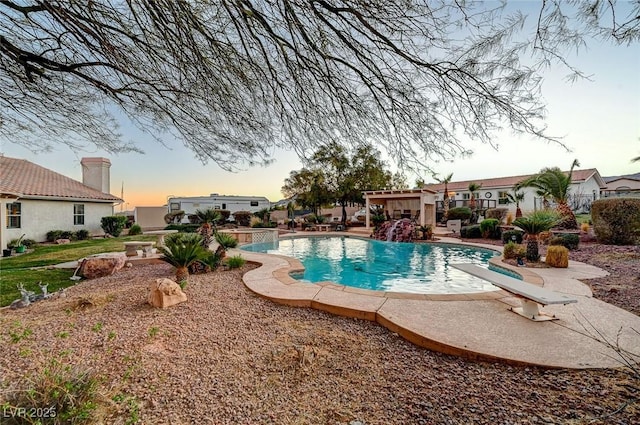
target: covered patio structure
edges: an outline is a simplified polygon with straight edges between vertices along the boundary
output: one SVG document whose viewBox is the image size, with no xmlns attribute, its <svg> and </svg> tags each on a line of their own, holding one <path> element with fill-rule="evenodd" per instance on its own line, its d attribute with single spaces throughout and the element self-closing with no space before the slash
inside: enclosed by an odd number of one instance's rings
<svg viewBox="0 0 640 425">
<path fill-rule="evenodd" d="M 367 191 L 363 192 L 366 204 L 366 228 L 371 227 L 370 207 L 374 205 L 382 205 L 386 216 L 392 220 L 407 218 L 415 219 L 416 223 L 421 226 L 435 226 L 436 222 L 436 215 L 435 200 L 436 192 L 428 189 L 403 189 L 399 190 L 381 190 Z"/>
</svg>

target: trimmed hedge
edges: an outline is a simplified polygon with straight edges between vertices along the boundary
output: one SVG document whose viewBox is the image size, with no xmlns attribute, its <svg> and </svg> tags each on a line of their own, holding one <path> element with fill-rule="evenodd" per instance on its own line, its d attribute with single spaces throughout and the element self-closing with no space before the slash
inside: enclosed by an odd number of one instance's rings
<svg viewBox="0 0 640 425">
<path fill-rule="evenodd" d="M 467 226 L 461 227 L 460 232 L 460 236 L 463 238 L 481 238 L 482 236 L 482 232 L 480 226 L 481 225 L 470 225 L 472 226 Z"/>
<path fill-rule="evenodd" d="M 458 219 L 463 220 L 467 220 L 471 217 L 472 213 L 470 208 L 466 207 L 456 207 L 448 210 L 447 220 L 456 220 Z"/>
<path fill-rule="evenodd" d="M 200 226 L 201 225 L 195 224 L 171 224 L 167 226 L 166 225 L 165 230 L 177 230 L 182 233 L 193 233 L 197 232 L 197 231 Z"/>
<path fill-rule="evenodd" d="M 508 244 L 508 243 L 513 241 L 511 237 L 516 236 L 515 242 L 519 244 L 522 243 L 523 239 L 524 232 L 519 230 L 507 230 L 503 232 L 502 233 L 502 240 L 504 244 Z"/>
<path fill-rule="evenodd" d="M 112 216 L 101 217 L 101 226 L 104 232 L 114 237 L 118 237 L 121 233 L 125 226 L 127 221 L 127 217 L 122 215 L 118 216 Z"/>
<path fill-rule="evenodd" d="M 593 223 L 593 228 L 598 241 L 603 244 L 622 245 L 632 245 L 640 242 L 640 199 L 630 198 L 617 198 L 613 199 L 603 199 L 597 200 L 592 203 L 591 215 Z"/>
<path fill-rule="evenodd" d="M 487 209 L 485 212 L 485 219 L 495 219 L 499 220 L 500 223 L 505 219 L 508 213 L 508 208 L 490 208 L 492 209 Z"/>
<path fill-rule="evenodd" d="M 483 220 L 480 224 L 481 232 L 483 237 L 493 239 L 500 239 L 501 234 L 501 230 L 499 226 L 500 222 L 498 219 L 491 218 Z"/>
<path fill-rule="evenodd" d="M 580 240 L 579 234 L 572 234 L 566 233 L 568 234 L 557 234 L 549 240 L 549 246 L 563 246 L 570 250 L 577 250 Z"/>
<path fill-rule="evenodd" d="M 238 225 L 243 226 L 250 226 L 251 219 L 252 215 L 252 213 L 248 211 L 235 211 L 237 212 L 233 213 L 234 220 Z"/>
</svg>

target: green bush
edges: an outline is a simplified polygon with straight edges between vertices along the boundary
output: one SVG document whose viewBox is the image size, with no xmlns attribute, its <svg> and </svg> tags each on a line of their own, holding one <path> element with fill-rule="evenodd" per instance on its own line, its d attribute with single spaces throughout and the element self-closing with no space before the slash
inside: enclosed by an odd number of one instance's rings
<svg viewBox="0 0 640 425">
<path fill-rule="evenodd" d="M 49 242 L 55 242 L 56 240 L 61 238 L 61 234 L 64 232 L 61 230 L 52 230 L 46 233 L 46 240 Z"/>
<path fill-rule="evenodd" d="M 171 224 L 167 226 L 166 225 L 165 230 L 177 230 L 181 233 L 196 233 L 200 226 L 197 224 Z"/>
<path fill-rule="evenodd" d="M 23 239 L 21 243 L 23 245 L 27 248 L 31 248 L 36 245 L 37 245 L 37 242 L 35 240 L 31 239 Z"/>
<path fill-rule="evenodd" d="M 226 262 L 229 269 L 233 269 L 242 267 L 246 262 L 246 260 L 239 255 L 235 255 L 237 256 L 229 257 Z"/>
<path fill-rule="evenodd" d="M 75 232 L 75 238 L 78 240 L 88 240 L 90 235 L 88 230 L 84 229 L 81 229 Z"/>
<path fill-rule="evenodd" d="M 221 225 L 229 221 L 229 218 L 231 214 L 232 213 L 228 210 L 215 210 L 220 214 L 220 218 L 216 221 L 216 224 Z"/>
<path fill-rule="evenodd" d="M 249 226 L 251 221 L 252 213 L 248 211 L 238 211 L 233 214 L 236 224 L 240 226 Z"/>
<path fill-rule="evenodd" d="M 238 244 L 238 240 L 232 235 L 227 233 L 216 232 L 215 238 L 219 245 L 223 247 L 223 249 L 235 248 Z"/>
<path fill-rule="evenodd" d="M 471 217 L 472 213 L 470 208 L 466 207 L 457 207 L 449 209 L 447 217 L 448 220 L 456 220 L 458 219 L 463 220 L 467 220 Z"/>
<path fill-rule="evenodd" d="M 484 220 L 480 224 L 480 228 L 482 236 L 486 238 L 496 239 L 500 239 L 501 234 L 501 230 L 499 226 L 500 222 L 498 219 L 493 218 L 489 218 Z"/>
<path fill-rule="evenodd" d="M 60 237 L 61 239 L 65 239 L 74 240 L 75 238 L 75 232 L 70 230 L 66 230 L 68 231 L 62 231 Z"/>
<path fill-rule="evenodd" d="M 570 250 L 574 250 L 578 248 L 579 243 L 580 239 L 578 234 L 557 234 L 549 240 L 548 245 L 551 246 L 563 246 Z"/>
<path fill-rule="evenodd" d="M 523 245 L 510 241 L 503 247 L 503 255 L 505 259 L 512 259 L 521 258 L 525 257 L 526 253 L 526 249 Z"/>
<path fill-rule="evenodd" d="M 480 226 L 481 225 L 473 225 L 469 226 L 465 226 L 460 229 L 460 234 L 462 238 L 481 238 L 482 236 L 482 232 Z"/>
<path fill-rule="evenodd" d="M 133 224 L 130 228 L 127 234 L 132 236 L 135 235 L 139 235 L 143 234 L 142 227 L 137 224 Z"/>
<path fill-rule="evenodd" d="M 107 216 L 101 218 L 101 226 L 104 232 L 114 237 L 119 237 L 126 224 L 127 218 L 126 216 Z"/>
<path fill-rule="evenodd" d="M 499 224 L 500 222 L 501 224 L 506 217 L 508 212 L 508 208 L 494 208 L 490 209 L 485 210 L 485 219 L 495 219 L 499 220 Z"/>
<path fill-rule="evenodd" d="M 597 200 L 592 203 L 591 215 L 593 223 L 593 228 L 598 242 L 605 244 L 620 245 L 632 245 L 637 243 L 640 239 L 640 199 L 628 198 L 617 198 L 615 199 L 603 199 Z"/>
<path fill-rule="evenodd" d="M 507 230 L 503 232 L 502 233 L 502 240 L 504 244 L 506 244 L 510 242 L 513 242 L 513 236 L 517 237 L 516 238 L 515 240 L 518 244 L 522 243 L 523 239 L 524 232 L 519 230 Z"/>
<path fill-rule="evenodd" d="M 277 227 L 277 224 L 272 222 L 265 223 L 261 221 L 257 221 L 257 222 L 250 226 L 253 228 L 273 228 Z"/>
</svg>

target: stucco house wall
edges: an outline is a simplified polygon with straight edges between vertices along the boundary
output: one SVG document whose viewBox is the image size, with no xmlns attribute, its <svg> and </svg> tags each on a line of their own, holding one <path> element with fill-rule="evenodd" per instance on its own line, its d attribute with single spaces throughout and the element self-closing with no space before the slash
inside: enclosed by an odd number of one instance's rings
<svg viewBox="0 0 640 425">
<path fill-rule="evenodd" d="M 167 226 L 164 217 L 167 213 L 167 206 L 147 206 L 145 207 L 136 207 L 134 210 L 134 221 L 144 230 L 162 229 Z"/>
<path fill-rule="evenodd" d="M 45 241 L 47 232 L 53 230 L 74 231 L 85 229 L 92 235 L 105 234 L 101 227 L 101 217 L 113 215 L 113 203 L 92 203 L 84 201 L 61 201 L 20 199 L 13 201 L 21 203 L 21 228 L 6 228 L 6 240 L 9 241 L 18 238 L 24 233 L 26 238 L 40 242 Z M 74 225 L 74 204 L 84 205 L 84 215 L 85 223 L 81 225 Z M 2 209 L 6 209 L 5 204 Z"/>
</svg>

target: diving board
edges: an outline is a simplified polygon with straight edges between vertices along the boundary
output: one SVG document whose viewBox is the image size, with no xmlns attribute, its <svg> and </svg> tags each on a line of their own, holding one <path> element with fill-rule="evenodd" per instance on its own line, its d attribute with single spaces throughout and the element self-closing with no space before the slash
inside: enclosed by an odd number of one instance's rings
<svg viewBox="0 0 640 425">
<path fill-rule="evenodd" d="M 521 298 L 522 303 L 522 307 L 511 308 L 512 311 L 534 321 L 554 320 L 556 316 L 548 315 L 540 311 L 540 307 L 544 305 L 577 303 L 577 299 L 571 297 L 567 295 L 555 292 L 508 276 L 470 263 L 451 264 L 451 266 L 489 282 Z"/>
</svg>

